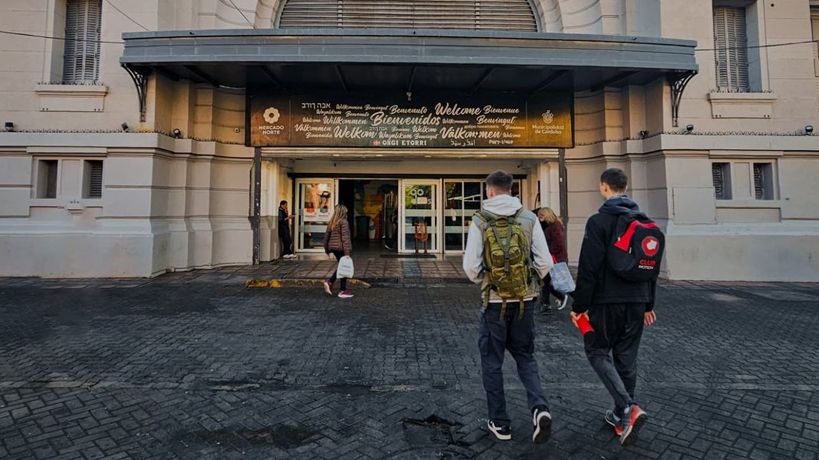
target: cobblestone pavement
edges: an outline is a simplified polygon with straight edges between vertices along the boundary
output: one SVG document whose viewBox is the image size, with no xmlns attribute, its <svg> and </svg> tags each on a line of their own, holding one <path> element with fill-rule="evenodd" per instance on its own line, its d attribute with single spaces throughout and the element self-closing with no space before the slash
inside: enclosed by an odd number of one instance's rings
<svg viewBox="0 0 819 460">
<path fill-rule="evenodd" d="M 493 440 L 485 429 L 485 402 L 481 385 L 476 341 L 477 289 L 463 284 L 378 283 L 349 300 L 326 297 L 317 288 L 245 289 L 238 283 L 161 281 L 129 284 L 3 280 L 0 291 L 0 458 L 424 458 L 747 458 L 816 459 L 819 452 L 819 285 L 666 283 L 660 287 L 657 325 L 648 330 L 643 340 L 637 398 L 652 417 L 636 445 L 622 449 L 601 418 L 610 403 L 584 357 L 578 336 L 564 312 L 538 318 L 537 356 L 555 420 L 553 440 L 537 447 L 530 444 L 531 422 L 511 358 L 504 366 L 515 440 L 504 444 Z"/>
</svg>

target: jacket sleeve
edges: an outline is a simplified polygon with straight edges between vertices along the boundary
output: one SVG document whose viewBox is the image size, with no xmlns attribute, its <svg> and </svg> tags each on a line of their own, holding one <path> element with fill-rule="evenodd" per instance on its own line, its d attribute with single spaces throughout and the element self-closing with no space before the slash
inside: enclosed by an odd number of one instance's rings
<svg viewBox="0 0 819 460">
<path fill-rule="evenodd" d="M 328 225 L 325 231 L 324 235 L 324 239 L 323 246 L 325 251 L 328 255 L 330 251 L 329 246 L 329 242 L 331 237 L 332 231 L 332 230 Z"/>
<path fill-rule="evenodd" d="M 464 271 L 468 278 L 474 283 L 481 283 L 483 279 L 483 236 L 480 228 L 473 219 L 468 231 L 467 242 L 462 263 Z"/>
<path fill-rule="evenodd" d="M 341 221 L 342 236 L 342 241 L 343 251 L 346 256 L 350 256 L 352 253 L 352 247 L 350 230 L 349 223 L 345 220 Z"/>
<path fill-rule="evenodd" d="M 576 285 L 576 289 L 573 295 L 574 300 L 573 311 L 580 313 L 587 311 L 592 304 L 595 288 L 602 274 L 606 251 L 606 245 L 604 232 L 601 226 L 597 225 L 593 217 L 587 221 L 579 258 L 578 272 Z"/>
<path fill-rule="evenodd" d="M 558 221 L 548 226 L 547 231 L 547 243 L 548 243 L 550 252 L 557 261 L 563 261 L 566 250 L 565 240 L 562 225 Z"/>
<path fill-rule="evenodd" d="M 537 224 L 533 226 L 532 235 L 532 247 L 533 265 L 542 280 L 548 273 L 549 273 L 553 266 L 552 257 L 544 234 L 541 226 Z"/>
<path fill-rule="evenodd" d="M 651 280 L 649 289 L 650 291 L 650 300 L 646 307 L 646 313 L 654 310 L 655 303 L 656 293 L 657 280 Z"/>
</svg>

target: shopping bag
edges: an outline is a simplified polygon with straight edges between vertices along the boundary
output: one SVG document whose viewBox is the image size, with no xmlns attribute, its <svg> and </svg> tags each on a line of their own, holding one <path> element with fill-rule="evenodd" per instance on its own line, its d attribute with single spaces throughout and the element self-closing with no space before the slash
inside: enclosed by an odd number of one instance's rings
<svg viewBox="0 0 819 460">
<path fill-rule="evenodd" d="M 338 261 L 337 274 L 337 278 L 352 278 L 354 274 L 354 266 L 352 258 L 349 256 L 344 256 Z"/>
<path fill-rule="evenodd" d="M 552 287 L 557 291 L 563 294 L 573 293 L 575 289 L 575 283 L 570 272 L 568 265 L 564 262 L 561 262 L 554 265 L 550 273 Z"/>
</svg>

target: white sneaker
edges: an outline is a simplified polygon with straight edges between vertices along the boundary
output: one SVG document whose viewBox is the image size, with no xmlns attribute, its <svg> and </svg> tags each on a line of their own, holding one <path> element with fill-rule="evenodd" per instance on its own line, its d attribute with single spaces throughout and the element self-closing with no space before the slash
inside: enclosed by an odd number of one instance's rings
<svg viewBox="0 0 819 460">
<path fill-rule="evenodd" d="M 511 428 L 507 425 L 496 425 L 494 421 L 490 420 L 487 423 L 488 428 L 493 435 L 499 440 L 506 441 L 512 439 Z"/>
</svg>

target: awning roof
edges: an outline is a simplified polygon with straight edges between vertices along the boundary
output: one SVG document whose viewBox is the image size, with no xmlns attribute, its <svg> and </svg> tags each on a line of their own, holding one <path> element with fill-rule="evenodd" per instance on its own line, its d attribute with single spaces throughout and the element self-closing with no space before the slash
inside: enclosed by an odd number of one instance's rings
<svg viewBox="0 0 819 460">
<path fill-rule="evenodd" d="M 643 37 L 483 31 L 366 29 L 270 29 L 266 30 L 211 30 L 123 33 L 125 47 L 120 62 L 132 71 L 154 71 L 172 78 L 183 78 L 228 87 L 275 87 L 294 92 L 329 90 L 357 91 L 392 90 L 516 91 L 534 93 L 544 90 L 581 90 L 646 83 L 668 74 L 683 75 L 697 70 L 693 41 Z"/>
</svg>

